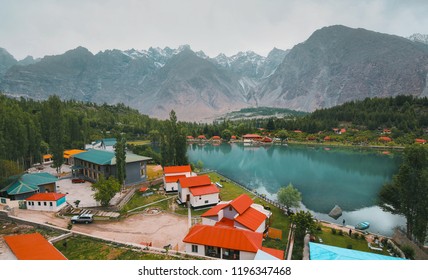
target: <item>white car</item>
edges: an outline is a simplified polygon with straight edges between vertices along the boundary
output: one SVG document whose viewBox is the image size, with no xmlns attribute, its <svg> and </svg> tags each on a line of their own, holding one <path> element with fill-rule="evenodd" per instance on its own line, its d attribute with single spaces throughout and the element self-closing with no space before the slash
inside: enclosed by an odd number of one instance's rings
<svg viewBox="0 0 428 280">
<path fill-rule="evenodd" d="M 79 214 L 81 215 L 76 215 L 71 218 L 71 223 L 75 224 L 76 223 L 83 223 L 88 224 L 93 222 L 93 214 Z"/>
</svg>

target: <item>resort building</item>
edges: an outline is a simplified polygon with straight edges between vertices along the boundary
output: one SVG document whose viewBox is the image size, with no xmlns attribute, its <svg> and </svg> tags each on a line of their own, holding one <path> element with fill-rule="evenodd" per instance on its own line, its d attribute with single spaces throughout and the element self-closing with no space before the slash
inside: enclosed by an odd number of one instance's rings
<svg viewBox="0 0 428 280">
<path fill-rule="evenodd" d="M 50 174 L 45 172 L 35 173 L 24 174 L 20 176 L 13 179 L 12 183 L 11 183 L 2 189 L 0 189 L 0 196 L 14 200 L 23 200 L 37 193 L 46 193 L 48 192 L 53 193 L 57 192 L 57 187 L 56 183 L 58 179 L 54 176 Z"/>
<path fill-rule="evenodd" d="M 43 164 L 48 164 L 53 162 L 53 158 L 52 154 L 45 154 L 45 156 L 44 154 L 42 158 L 43 160 Z"/>
<path fill-rule="evenodd" d="M 254 260 L 260 251 L 262 251 L 272 256 L 272 259 L 284 259 L 284 251 L 275 249 L 267 248 L 262 246 L 263 237 L 262 233 L 245 230 L 229 227 L 205 225 L 197 224 L 191 228 L 183 240 L 186 252 L 216 258 L 232 260 Z"/>
<path fill-rule="evenodd" d="M 163 179 L 164 183 L 164 190 L 167 192 L 177 192 L 178 190 L 178 180 L 181 178 L 191 177 L 196 176 L 196 174 L 192 172 L 191 167 L 190 165 L 187 165 L 183 166 L 174 166 L 164 167 L 164 175 Z"/>
<path fill-rule="evenodd" d="M 74 161 L 74 155 L 84 152 L 86 151 L 84 150 L 76 149 L 72 149 L 70 150 L 65 150 L 63 154 L 63 156 L 65 164 L 72 165 L 73 165 Z"/>
<path fill-rule="evenodd" d="M 98 181 L 101 175 L 102 175 L 106 178 L 117 175 L 116 158 L 114 152 L 92 149 L 74 156 L 73 176 L 82 177 L 93 182 Z M 147 163 L 151 158 L 128 153 L 126 155 L 126 172 L 125 185 L 130 185 L 142 182 L 146 180 L 147 168 Z"/>
<path fill-rule="evenodd" d="M 199 135 L 197 138 L 198 140 L 203 141 L 207 140 L 205 136 L 206 135 Z"/>
<path fill-rule="evenodd" d="M 27 209 L 32 210 L 48 211 L 55 212 L 59 211 L 61 209 L 66 206 L 66 196 L 65 194 L 57 193 L 37 193 L 25 199 Z"/>
<path fill-rule="evenodd" d="M 198 207 L 216 205 L 220 201 L 219 196 L 219 191 L 216 185 L 211 182 L 210 178 L 206 174 L 201 176 L 197 176 L 182 178 L 178 179 L 178 199 L 180 203 L 184 203 L 189 202 L 191 207 L 195 208 Z"/>
<path fill-rule="evenodd" d="M 24 234 L 18 235 L 4 236 L 4 240 L 15 256 L 17 260 L 67 260 L 67 258 L 39 233 L 33 233 L 29 234 Z"/>
<path fill-rule="evenodd" d="M 422 144 L 426 144 L 427 140 L 423 139 L 415 139 L 415 143 Z"/>
<path fill-rule="evenodd" d="M 85 146 L 85 150 L 94 149 L 99 150 L 110 151 L 114 152 L 115 150 L 114 146 L 115 146 L 117 142 L 116 138 L 107 138 L 99 140 L 93 142 L 90 144 L 86 144 Z"/>
<path fill-rule="evenodd" d="M 263 137 L 257 134 L 246 134 L 242 136 L 242 137 L 244 141 L 244 142 L 253 141 L 260 141 L 264 138 Z"/>
<path fill-rule="evenodd" d="M 243 194 L 231 201 L 223 201 L 218 204 L 201 215 L 203 225 L 230 227 L 262 233 L 266 232 L 269 226 L 269 223 L 272 213 L 259 204 L 255 204 L 251 198 L 245 194 Z"/>
</svg>

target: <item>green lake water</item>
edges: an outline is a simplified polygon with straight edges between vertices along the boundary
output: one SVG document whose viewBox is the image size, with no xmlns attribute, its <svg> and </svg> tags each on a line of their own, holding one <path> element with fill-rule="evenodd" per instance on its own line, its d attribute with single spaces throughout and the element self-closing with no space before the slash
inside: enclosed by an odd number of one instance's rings
<svg viewBox="0 0 428 280">
<path fill-rule="evenodd" d="M 272 199 L 276 199 L 276 194 L 279 188 L 292 183 L 302 194 L 302 208 L 311 211 L 317 218 L 341 224 L 344 218 L 347 225 L 355 225 L 360 222 L 367 221 L 371 223 L 369 231 L 385 235 L 391 236 L 395 226 L 404 226 L 406 221 L 403 217 L 384 212 L 376 205 L 378 194 L 382 185 L 392 180 L 392 176 L 397 172 L 401 161 L 401 155 L 393 153 L 386 155 L 377 150 L 346 148 L 297 145 L 282 146 L 276 145 L 263 147 L 249 147 L 236 143 L 237 144 L 205 145 L 191 144 L 188 148 L 189 161 L 195 163 L 201 159 L 205 169 L 212 169 L 251 189 L 254 189 Z M 343 211 L 343 215 L 336 220 L 327 215 L 335 205 L 339 205 Z"/>
</svg>

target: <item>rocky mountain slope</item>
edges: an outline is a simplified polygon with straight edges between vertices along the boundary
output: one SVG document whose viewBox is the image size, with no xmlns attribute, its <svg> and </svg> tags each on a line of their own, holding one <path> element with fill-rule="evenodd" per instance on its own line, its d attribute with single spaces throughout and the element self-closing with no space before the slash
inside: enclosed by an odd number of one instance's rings
<svg viewBox="0 0 428 280">
<path fill-rule="evenodd" d="M 391 35 L 337 25 L 323 28 L 314 32 L 307 40 L 286 51 L 275 48 L 265 57 L 251 51 L 241 52 L 230 57 L 223 54 L 211 58 L 201 51 L 195 52 L 185 45 L 178 48 L 151 48 L 147 50 L 108 50 L 93 54 L 82 46 L 61 55 L 47 56 L 41 59 L 28 58 L 18 61 L 5 50 L 0 48 L 0 91 L 12 95 L 30 97 L 36 99 L 46 99 L 49 95 L 56 94 L 63 98 L 111 104 L 121 102 L 154 117 L 167 118 L 171 109 L 176 110 L 179 120 L 196 121 L 207 121 L 231 111 L 253 106 L 277 107 L 305 111 L 334 106 L 352 100 L 363 99 L 367 97 L 384 97 L 405 94 L 416 96 L 428 96 L 427 78 L 428 70 L 428 45 L 420 42 L 423 35 L 408 39 Z"/>
<path fill-rule="evenodd" d="M 0 90 L 6 93 L 39 99 L 45 99 L 54 93 L 65 99 L 72 99 L 102 103 L 116 103 L 121 102 L 138 109 L 143 113 L 160 118 L 168 117 L 170 110 L 174 109 L 180 119 L 192 121 L 205 121 L 227 112 L 248 106 L 247 97 L 248 91 L 259 84 L 265 77 L 266 73 L 272 72 L 282 61 L 285 51 L 275 50 L 275 56 L 266 58 L 252 52 L 240 53 L 232 57 L 224 56 L 228 63 L 223 65 L 221 59 L 208 57 L 202 52 L 194 52 L 186 45 L 177 49 L 165 48 L 151 48 L 147 50 L 109 50 L 95 54 L 80 46 L 61 55 L 47 56 L 40 60 L 29 58 L 19 62 L 5 51 L 1 63 L 4 70 L 0 73 Z"/>
<path fill-rule="evenodd" d="M 417 96 L 428 96 L 427 80 L 428 66 L 428 46 L 422 43 L 414 42 L 404 38 L 370 31 L 362 29 L 354 29 L 343 26 L 330 26 L 316 31 L 304 42 L 295 46 L 288 54 L 272 76 L 255 90 L 254 101 L 258 106 L 271 106 L 289 108 L 296 110 L 311 111 L 320 108 L 332 107 L 353 100 L 359 100 L 369 97 L 387 97 L 402 94 Z"/>
</svg>

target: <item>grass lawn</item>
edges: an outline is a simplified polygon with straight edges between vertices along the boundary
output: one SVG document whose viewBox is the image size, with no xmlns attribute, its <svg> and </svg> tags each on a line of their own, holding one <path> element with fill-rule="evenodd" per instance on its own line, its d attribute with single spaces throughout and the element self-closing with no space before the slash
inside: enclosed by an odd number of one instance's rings
<svg viewBox="0 0 428 280">
<path fill-rule="evenodd" d="M 147 165 L 147 176 L 149 180 L 155 179 L 163 176 L 163 170 L 158 168 L 160 167 L 157 165 Z"/>
<path fill-rule="evenodd" d="M 127 141 L 127 144 L 136 145 L 134 146 L 148 145 L 150 144 L 150 140 L 137 140 L 133 141 Z"/>
<path fill-rule="evenodd" d="M 109 243 L 88 237 L 80 236 L 74 236 L 55 243 L 54 245 L 68 260 L 177 260 L 178 258 L 173 257 L 170 255 L 161 255 L 143 252 L 139 251 L 135 251 L 128 247 Z"/>
<path fill-rule="evenodd" d="M 144 193 L 153 192 L 153 194 L 148 196 L 144 196 L 138 191 L 133 195 L 131 199 L 121 210 L 122 213 L 126 213 L 126 212 L 135 208 L 149 204 L 158 201 L 160 201 L 160 202 L 147 206 L 150 207 L 157 207 L 163 210 L 168 210 L 168 204 L 170 200 L 163 200 L 165 199 L 169 197 L 164 195 L 158 194 L 155 192 L 159 189 L 160 185 L 160 184 L 152 186 Z M 136 211 L 143 211 L 145 207 L 144 207 Z M 172 197 L 171 200 L 175 200 Z"/>
<path fill-rule="evenodd" d="M 316 237 L 323 239 L 323 244 L 344 248 L 367 252 L 380 254 L 385 255 L 390 255 L 387 251 L 385 246 L 382 251 L 373 250 L 368 247 L 368 242 L 361 235 L 358 239 L 353 236 L 351 238 L 346 230 L 343 233 L 343 235 L 338 234 L 340 233 L 333 234 L 331 229 L 327 227 L 322 227 L 321 230 L 317 232 Z M 319 242 L 319 240 L 316 241 Z"/>
</svg>

